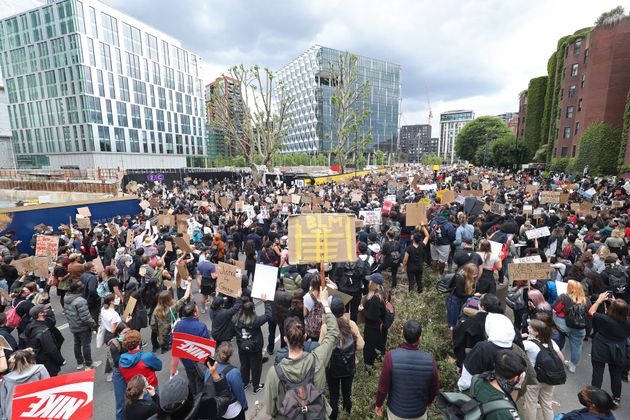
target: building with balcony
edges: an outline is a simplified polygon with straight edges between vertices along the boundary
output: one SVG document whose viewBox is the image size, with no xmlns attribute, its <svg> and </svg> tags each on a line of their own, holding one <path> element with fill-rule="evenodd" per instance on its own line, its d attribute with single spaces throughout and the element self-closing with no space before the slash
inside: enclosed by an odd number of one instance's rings
<svg viewBox="0 0 630 420">
<path fill-rule="evenodd" d="M 19 167 L 31 168 L 74 166 L 81 168 L 108 167 L 143 168 L 190 166 L 206 158 L 205 113 L 200 57 L 182 48 L 180 41 L 97 0 L 57 0 L 0 19 L 0 63 L 8 95 L 8 107 L 13 143 Z"/>
</svg>

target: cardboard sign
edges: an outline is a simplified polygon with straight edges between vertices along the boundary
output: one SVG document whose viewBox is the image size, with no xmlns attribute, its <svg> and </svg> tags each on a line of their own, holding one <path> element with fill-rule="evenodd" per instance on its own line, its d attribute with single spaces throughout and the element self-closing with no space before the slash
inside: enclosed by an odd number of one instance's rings
<svg viewBox="0 0 630 420">
<path fill-rule="evenodd" d="M 188 231 L 188 223 L 187 221 L 183 221 L 179 220 L 181 221 L 177 221 L 177 233 L 187 233 Z"/>
<path fill-rule="evenodd" d="M 187 263 L 181 262 L 176 266 L 178 274 L 182 280 L 187 280 L 190 275 L 186 264 Z"/>
<path fill-rule="evenodd" d="M 237 298 L 240 296 L 242 278 L 240 269 L 236 266 L 219 262 L 217 268 L 217 282 L 216 291 L 225 295 Z"/>
<path fill-rule="evenodd" d="M 542 226 L 544 227 L 528 230 L 524 232 L 529 240 L 542 237 L 550 236 L 550 231 L 548 227 L 546 226 Z"/>
<path fill-rule="evenodd" d="M 533 212 L 533 206 L 531 205 L 524 205 L 523 208 L 523 214 L 532 214 Z"/>
<path fill-rule="evenodd" d="M 274 300 L 277 281 L 278 267 L 258 264 L 256 266 L 251 292 L 251 297 L 256 298 L 262 298 L 262 294 L 266 295 L 266 299 L 272 301 Z M 239 289 L 240 287 L 240 279 L 239 281 Z"/>
<path fill-rule="evenodd" d="M 468 178 L 469 182 L 471 183 L 475 183 L 479 182 L 479 177 L 476 175 L 470 175 Z"/>
<path fill-rule="evenodd" d="M 135 308 L 136 302 L 137 304 L 137 299 L 133 297 L 130 297 L 123 313 L 123 319 L 127 319 L 130 315 L 131 316 Z"/>
<path fill-rule="evenodd" d="M 20 275 L 25 272 L 29 273 L 33 272 L 33 268 L 32 261 L 33 257 L 26 257 L 28 258 L 13 259 L 10 265 L 14 266 Z"/>
<path fill-rule="evenodd" d="M 423 225 L 427 224 L 426 205 L 423 203 L 406 203 L 406 226 L 412 226 Z"/>
<path fill-rule="evenodd" d="M 55 419 L 86 420 L 91 419 L 93 414 L 94 384 L 95 369 L 66 374 L 17 385 L 13 391 L 12 400 L 12 419 Z"/>
<path fill-rule="evenodd" d="M 460 193 L 461 196 L 465 197 L 469 196 L 482 197 L 483 194 L 481 190 L 462 190 Z"/>
<path fill-rule="evenodd" d="M 514 281 L 541 280 L 550 279 L 550 267 L 548 263 L 509 263 L 508 267 L 510 279 Z"/>
<path fill-rule="evenodd" d="M 559 198 L 559 202 L 560 204 L 564 204 L 568 202 L 569 198 L 569 193 L 561 193 Z"/>
<path fill-rule="evenodd" d="M 491 212 L 492 212 L 498 215 L 504 215 L 505 213 L 505 211 L 506 205 L 501 203 L 493 202 L 490 207 L 491 207 Z"/>
<path fill-rule="evenodd" d="M 91 222 L 89 218 L 82 217 L 84 218 L 77 218 L 76 223 L 77 221 L 77 227 L 80 229 L 90 229 L 91 227 Z"/>
<path fill-rule="evenodd" d="M 239 200 L 240 201 L 236 201 L 235 206 L 235 211 L 238 212 L 242 212 L 243 210 L 244 202 Z"/>
<path fill-rule="evenodd" d="M 189 244 L 189 241 L 187 241 L 182 237 L 174 237 L 173 240 L 178 248 L 180 248 L 183 252 L 187 253 L 191 253 L 192 249 Z"/>
<path fill-rule="evenodd" d="M 32 257 L 31 264 L 31 268 L 34 275 L 38 277 L 48 277 L 49 271 L 50 259 L 47 257 Z"/>
<path fill-rule="evenodd" d="M 143 211 L 150 207 L 150 202 L 146 200 L 142 200 L 139 204 Z"/>
<path fill-rule="evenodd" d="M 208 356 L 214 356 L 216 347 L 216 342 L 213 340 L 178 332 L 173 332 L 172 339 L 172 357 L 178 357 L 196 361 L 204 364 Z"/>
<path fill-rule="evenodd" d="M 311 214 L 307 215 L 293 215 L 289 217 L 288 225 L 289 241 L 289 257 L 292 264 L 323 262 L 352 262 L 356 260 L 355 216 L 346 214 Z"/>
<path fill-rule="evenodd" d="M 292 194 L 291 197 L 291 203 L 294 204 L 300 204 L 301 198 L 301 196 L 297 194 Z"/>
<path fill-rule="evenodd" d="M 388 183 L 387 190 L 388 194 L 395 194 L 397 189 L 397 185 L 395 181 L 391 181 Z"/>
<path fill-rule="evenodd" d="M 220 197 L 219 203 L 223 209 L 228 209 L 230 205 L 230 202 L 228 198 L 226 197 Z"/>
<path fill-rule="evenodd" d="M 361 202 L 362 200 L 362 193 L 357 192 L 353 192 L 351 195 L 351 201 L 354 202 Z"/>
<path fill-rule="evenodd" d="M 0 336 L 0 347 L 1 349 L 5 349 L 11 351 L 13 351 L 13 349 L 9 344 L 6 339 L 2 336 Z M 4 289 L 0 289 L 0 290 L 4 291 Z M 5 293 L 6 295 L 6 292 Z"/>
<path fill-rule="evenodd" d="M 87 218 L 91 217 L 91 213 L 88 207 L 80 207 L 82 208 L 77 208 L 77 213 L 85 218 Z"/>
<path fill-rule="evenodd" d="M 352 300 L 352 296 L 345 293 L 339 291 L 339 290 L 331 288 L 332 287 L 327 286 L 327 291 L 328 289 L 329 296 L 339 296 L 342 298 L 344 305 L 348 305 L 348 303 Z"/>
<path fill-rule="evenodd" d="M 59 243 L 59 236 L 54 236 L 38 235 L 36 242 L 36 250 L 35 255 L 45 257 L 56 257 L 58 253 Z"/>
<path fill-rule="evenodd" d="M 560 199 L 561 191 L 542 191 L 540 194 L 540 202 L 541 204 L 552 203 L 558 204 L 560 203 Z"/>
<path fill-rule="evenodd" d="M 128 248 L 132 248 L 134 245 L 134 234 L 132 230 L 130 229 L 128 229 L 126 235 L 126 247 Z"/>
<path fill-rule="evenodd" d="M 160 214 L 162 215 L 158 215 L 158 225 L 165 226 L 174 226 L 175 224 L 175 217 L 172 215 L 168 215 Z"/>
<path fill-rule="evenodd" d="M 540 255 L 533 255 L 531 256 L 519 258 L 515 258 L 513 259 L 513 263 L 519 263 L 517 264 L 526 263 L 541 263 L 542 261 Z"/>
<path fill-rule="evenodd" d="M 373 225 L 380 224 L 381 222 L 381 213 L 380 209 L 376 209 L 378 210 L 368 211 L 360 211 L 359 213 L 359 217 L 363 217 L 363 219 L 367 225 Z"/>
<path fill-rule="evenodd" d="M 104 267 L 102 261 L 100 257 L 97 258 L 91 261 L 94 265 L 96 270 L 97 275 L 103 272 L 104 271 Z"/>
<path fill-rule="evenodd" d="M 418 188 L 421 191 L 426 191 L 437 190 L 437 184 L 425 184 L 423 185 L 419 185 Z"/>
<path fill-rule="evenodd" d="M 508 188 L 513 188 L 518 186 L 518 184 L 513 180 L 509 179 L 504 181 L 503 185 Z"/>
<path fill-rule="evenodd" d="M 173 252 L 173 245 L 171 241 L 166 241 L 164 242 L 165 248 L 165 252 Z"/>
<path fill-rule="evenodd" d="M 615 208 L 620 208 L 624 207 L 624 201 L 618 201 L 614 200 L 616 201 L 612 201 L 612 207 Z"/>
<path fill-rule="evenodd" d="M 440 199 L 442 204 L 449 204 L 455 202 L 456 195 L 454 191 L 450 190 L 442 190 L 437 192 L 437 194 Z"/>
</svg>

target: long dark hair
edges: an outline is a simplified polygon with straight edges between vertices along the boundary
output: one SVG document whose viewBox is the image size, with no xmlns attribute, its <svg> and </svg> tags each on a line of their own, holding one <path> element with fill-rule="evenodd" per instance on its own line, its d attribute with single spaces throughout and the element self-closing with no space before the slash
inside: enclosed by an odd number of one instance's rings
<svg viewBox="0 0 630 420">
<path fill-rule="evenodd" d="M 337 320 L 337 324 L 340 331 L 340 335 L 339 336 L 342 347 L 346 347 L 346 341 L 348 338 L 351 333 L 352 335 L 351 327 L 350 323 L 348 319 L 342 315 L 342 316 L 336 318 Z"/>
</svg>

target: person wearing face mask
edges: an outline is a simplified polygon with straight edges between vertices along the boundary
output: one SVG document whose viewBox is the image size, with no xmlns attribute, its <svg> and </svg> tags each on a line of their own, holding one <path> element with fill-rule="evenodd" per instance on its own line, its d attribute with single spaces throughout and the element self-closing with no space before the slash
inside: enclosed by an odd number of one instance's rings
<svg viewBox="0 0 630 420">
<path fill-rule="evenodd" d="M 504 408 L 495 410 L 484 415 L 483 420 L 519 420 L 520 418 L 517 408 L 512 398 L 512 394 L 516 389 L 517 384 L 521 381 L 523 374 L 527 368 L 525 361 L 518 355 L 510 350 L 499 350 L 494 357 L 494 370 L 475 376 L 472 379 L 469 395 L 482 405 L 494 401 L 507 401 L 512 404 L 512 408 Z"/>
<path fill-rule="evenodd" d="M 119 369 L 119 363 L 121 355 L 127 350 L 122 345 L 125 335 L 131 330 L 122 322 L 117 324 L 115 331 L 116 336 L 107 342 L 107 358 L 109 363 L 112 368 L 112 379 L 116 409 L 116 420 L 124 420 L 124 408 L 126 388 L 127 384 Z"/>
<path fill-rule="evenodd" d="M 577 395 L 579 402 L 586 408 L 577 409 L 565 414 L 560 418 L 563 420 L 614 420 L 615 418 L 611 411 L 617 408 L 613 401 L 612 397 L 606 392 L 594 386 L 586 386 Z"/>
</svg>

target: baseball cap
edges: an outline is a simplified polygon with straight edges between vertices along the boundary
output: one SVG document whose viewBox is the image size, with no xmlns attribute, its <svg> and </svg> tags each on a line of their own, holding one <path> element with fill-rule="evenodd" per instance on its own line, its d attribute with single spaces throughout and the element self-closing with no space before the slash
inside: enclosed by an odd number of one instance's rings
<svg viewBox="0 0 630 420">
<path fill-rule="evenodd" d="M 40 304 L 36 305 L 34 305 L 29 311 L 29 316 L 32 318 L 37 318 L 39 314 L 46 311 L 47 309 L 46 305 Z"/>
<path fill-rule="evenodd" d="M 373 274 L 366 276 L 366 280 L 371 281 L 372 281 L 377 284 L 381 285 L 384 283 L 384 279 L 382 275 L 379 273 L 373 273 Z"/>
</svg>

